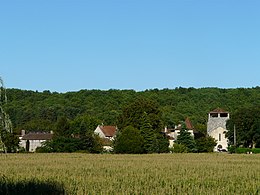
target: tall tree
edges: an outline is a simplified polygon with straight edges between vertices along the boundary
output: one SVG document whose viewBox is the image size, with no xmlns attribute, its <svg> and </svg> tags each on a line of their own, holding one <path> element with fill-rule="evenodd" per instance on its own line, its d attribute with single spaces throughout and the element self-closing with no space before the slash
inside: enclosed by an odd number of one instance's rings
<svg viewBox="0 0 260 195">
<path fill-rule="evenodd" d="M 142 117 L 142 121 L 140 129 L 141 134 L 144 139 L 144 149 L 146 153 L 150 153 L 154 152 L 153 145 L 154 145 L 155 137 L 155 132 L 152 128 L 152 124 L 151 126 L 148 116 L 146 112 L 144 112 Z"/>
<path fill-rule="evenodd" d="M 229 140 L 231 145 L 235 144 L 234 143 L 234 126 L 236 129 L 236 141 L 238 146 L 242 145 L 245 147 L 254 147 L 252 146 L 260 147 L 260 107 L 249 107 L 247 108 L 242 108 L 238 110 L 233 114 L 231 119 L 228 121 L 227 126 L 228 129 L 227 136 Z"/>
<path fill-rule="evenodd" d="M 160 132 L 162 128 L 161 113 L 159 109 L 159 105 L 154 101 L 151 100 L 147 98 L 137 98 L 132 102 L 125 107 L 123 109 L 122 113 L 119 118 L 119 122 L 118 126 L 120 129 L 130 125 L 138 129 L 140 129 L 142 125 L 143 121 L 143 114 L 146 113 L 151 125 L 153 130 Z"/>
<path fill-rule="evenodd" d="M 197 151 L 196 146 L 195 140 L 194 139 L 191 135 L 190 132 L 189 132 L 185 129 L 181 129 L 180 133 L 177 137 L 177 141 L 176 142 L 177 144 L 181 144 L 187 147 L 189 153 L 190 152 L 195 152 Z"/>
<path fill-rule="evenodd" d="M 128 126 L 118 133 L 114 142 L 114 152 L 117 153 L 126 153 L 139 154 L 144 153 L 144 141 L 142 136 L 139 130 L 131 126 Z"/>
<path fill-rule="evenodd" d="M 61 116 L 63 117 L 58 118 L 56 125 L 55 134 L 55 136 L 57 136 L 70 137 L 71 136 L 70 125 L 69 121 L 65 116 Z"/>
<path fill-rule="evenodd" d="M 19 140 L 13 135 L 12 128 L 12 124 L 8 114 L 5 112 L 4 107 L 4 106 L 7 102 L 6 90 L 4 86 L 2 78 L 0 76 L 0 147 L 3 151 L 8 152 L 16 152 L 17 148 L 18 148 Z"/>
</svg>

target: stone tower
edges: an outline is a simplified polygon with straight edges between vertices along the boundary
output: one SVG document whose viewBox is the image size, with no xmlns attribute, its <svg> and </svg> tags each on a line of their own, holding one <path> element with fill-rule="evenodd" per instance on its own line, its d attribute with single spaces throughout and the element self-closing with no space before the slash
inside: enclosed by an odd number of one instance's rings
<svg viewBox="0 0 260 195">
<path fill-rule="evenodd" d="M 225 134 L 227 131 L 226 127 L 226 123 L 229 118 L 229 113 L 223 110 L 224 109 L 217 108 L 209 113 L 208 118 L 207 129 L 207 133 L 217 141 L 217 145 L 215 146 L 214 151 L 216 151 L 227 150 L 228 144 L 228 140 L 225 136 Z"/>
</svg>

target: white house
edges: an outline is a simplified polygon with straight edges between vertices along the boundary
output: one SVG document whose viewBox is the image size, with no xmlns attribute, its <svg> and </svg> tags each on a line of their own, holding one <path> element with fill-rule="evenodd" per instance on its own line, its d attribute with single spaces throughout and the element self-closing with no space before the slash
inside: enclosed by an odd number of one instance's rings
<svg viewBox="0 0 260 195">
<path fill-rule="evenodd" d="M 112 149 L 113 149 L 111 145 L 113 143 L 110 141 L 113 141 L 116 135 L 117 129 L 117 127 L 115 126 L 111 126 L 97 125 L 99 126 L 95 129 L 94 133 L 98 135 L 99 135 L 99 137 L 103 139 L 103 149 L 106 151 L 112 151 Z"/>
<path fill-rule="evenodd" d="M 214 151 L 223 151 L 223 150 L 227 151 L 228 145 L 228 140 L 225 135 L 225 134 L 227 131 L 226 127 L 226 123 L 229 118 L 229 113 L 222 109 L 218 108 L 209 113 L 208 115 L 207 132 L 207 133 L 217 141 L 217 145 L 215 146 Z"/>
<path fill-rule="evenodd" d="M 111 126 L 97 125 L 99 126 L 95 129 L 94 133 L 99 135 L 101 137 L 99 138 L 104 138 L 108 139 L 112 141 L 114 138 L 116 134 L 117 128 L 116 126 Z"/>
<path fill-rule="evenodd" d="M 20 141 L 20 147 L 26 148 L 25 149 L 26 151 L 31 152 L 35 152 L 37 147 L 41 147 L 44 142 L 47 141 L 51 140 L 53 136 L 53 133 L 43 132 L 30 132 L 27 134 L 25 134 L 25 130 L 22 130 L 21 136 L 19 137 Z"/>
</svg>

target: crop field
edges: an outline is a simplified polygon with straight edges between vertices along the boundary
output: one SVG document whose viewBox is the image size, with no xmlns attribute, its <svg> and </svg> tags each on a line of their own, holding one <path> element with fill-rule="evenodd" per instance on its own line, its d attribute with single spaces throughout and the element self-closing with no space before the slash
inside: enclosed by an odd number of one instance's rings
<svg viewBox="0 0 260 195">
<path fill-rule="evenodd" d="M 210 154 L 162 154 L 140 155 L 127 155 L 93 154 L 74 153 L 70 154 L 0 154 L 0 167 L 1 181 L 18 186 L 24 183 L 32 185 L 42 182 L 55 184 L 63 186 L 66 194 L 260 194 L 260 155 L 235 155 L 218 153 Z"/>
</svg>

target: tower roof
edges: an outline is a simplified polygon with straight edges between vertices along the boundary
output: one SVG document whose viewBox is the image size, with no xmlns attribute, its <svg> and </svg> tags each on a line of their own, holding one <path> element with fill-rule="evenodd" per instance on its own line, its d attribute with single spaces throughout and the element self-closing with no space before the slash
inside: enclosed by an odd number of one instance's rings
<svg viewBox="0 0 260 195">
<path fill-rule="evenodd" d="M 209 113 L 228 113 L 228 112 L 221 108 L 217 108 L 212 111 Z"/>
</svg>

